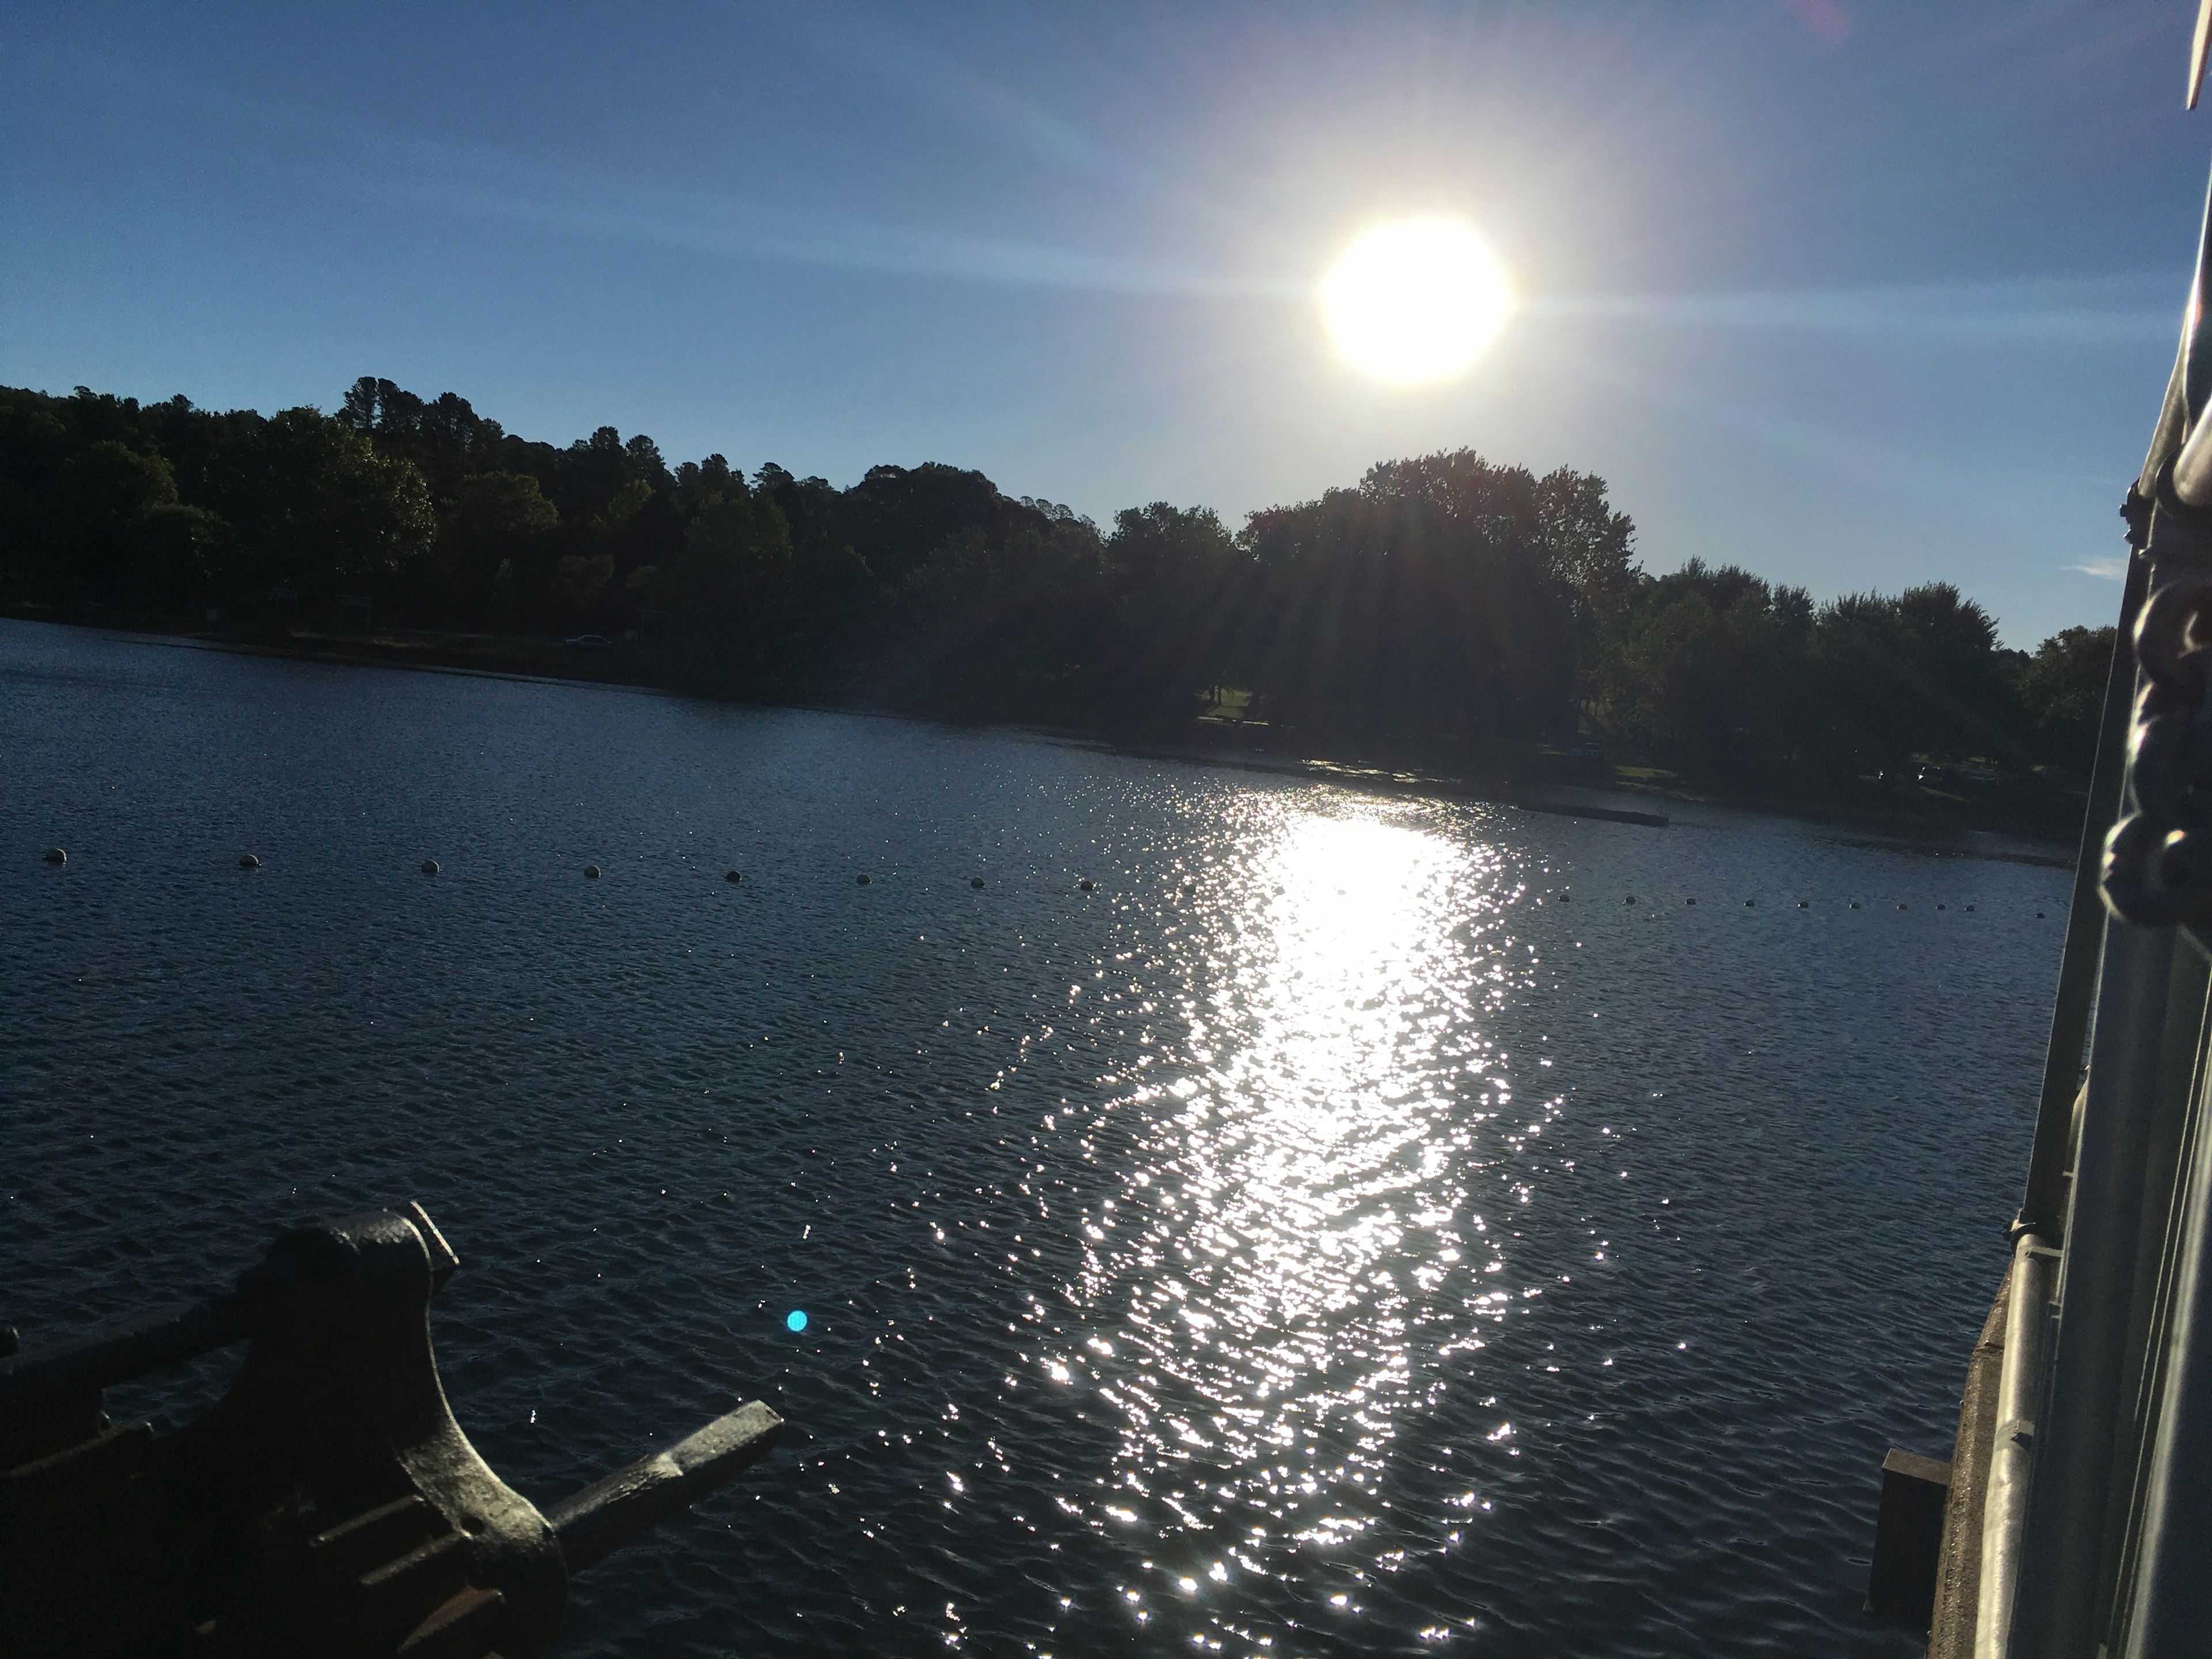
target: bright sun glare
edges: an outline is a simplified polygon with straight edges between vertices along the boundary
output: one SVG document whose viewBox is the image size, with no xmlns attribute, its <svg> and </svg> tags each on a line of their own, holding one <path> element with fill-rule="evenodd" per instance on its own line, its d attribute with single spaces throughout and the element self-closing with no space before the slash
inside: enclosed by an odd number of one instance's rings
<svg viewBox="0 0 2212 1659">
<path fill-rule="evenodd" d="M 1328 329 L 1339 352 L 1353 365 L 1382 379 L 1400 382 L 1441 380 L 1458 374 L 1474 362 L 1497 331 L 1512 303 L 1504 273 L 1472 228 L 1453 218 L 1425 218 L 1378 228 L 1364 234 L 1341 257 L 1321 283 L 1320 300 Z"/>
</svg>

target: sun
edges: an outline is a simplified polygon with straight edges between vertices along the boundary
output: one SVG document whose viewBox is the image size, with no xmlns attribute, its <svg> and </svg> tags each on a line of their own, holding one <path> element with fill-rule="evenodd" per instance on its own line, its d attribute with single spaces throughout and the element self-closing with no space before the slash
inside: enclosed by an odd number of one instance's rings
<svg viewBox="0 0 2212 1659">
<path fill-rule="evenodd" d="M 1340 353 L 1355 367 L 1385 380 L 1408 383 L 1450 378 L 1468 368 L 1495 335 L 1513 303 L 1503 270 L 1472 228 L 1457 219 L 1434 216 L 1380 227 L 1364 234 L 1343 254 L 1320 284 L 1319 297 L 1327 327 Z"/>
</svg>

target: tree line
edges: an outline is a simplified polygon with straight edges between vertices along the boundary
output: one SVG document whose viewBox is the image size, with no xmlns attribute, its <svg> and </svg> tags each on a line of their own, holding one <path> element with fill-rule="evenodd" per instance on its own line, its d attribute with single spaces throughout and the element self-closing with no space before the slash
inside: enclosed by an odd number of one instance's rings
<svg viewBox="0 0 2212 1659">
<path fill-rule="evenodd" d="M 1188 733 L 1204 710 L 1238 709 L 1244 741 L 1513 775 L 1583 737 L 1730 784 L 1832 792 L 1935 758 L 2076 787 L 2088 764 L 2113 630 L 2071 628 L 2029 653 L 2002 649 L 1988 612 L 1947 583 L 1830 600 L 1701 561 L 1654 578 L 1636 563 L 1632 526 L 1596 476 L 1562 468 L 1541 476 L 1461 451 L 1378 464 L 1353 486 L 1253 514 L 1234 532 L 1211 509 L 1158 503 L 1121 510 L 1106 529 L 1054 502 L 1006 495 L 981 473 L 939 464 L 877 466 L 846 489 L 767 462 L 749 473 L 717 454 L 671 466 L 652 439 L 604 427 L 566 447 L 519 438 L 451 392 L 431 399 L 363 377 L 334 411 L 214 412 L 190 404 L 0 388 L 0 601 L 70 615 L 89 605 L 149 616 L 316 617 L 358 595 L 387 623 L 460 630 L 634 636 L 673 684 L 722 696 L 843 702 L 969 719 L 1016 720 L 1125 733 Z"/>
</svg>

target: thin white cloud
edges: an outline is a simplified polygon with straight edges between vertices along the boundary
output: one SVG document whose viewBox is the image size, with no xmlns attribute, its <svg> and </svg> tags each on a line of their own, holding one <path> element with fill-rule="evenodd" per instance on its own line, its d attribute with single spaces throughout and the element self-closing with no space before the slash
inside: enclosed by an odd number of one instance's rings
<svg viewBox="0 0 2212 1659">
<path fill-rule="evenodd" d="M 1692 326 L 1957 340 L 2102 343 L 2176 337 L 2185 294 L 2168 273 L 2124 273 L 2084 277 L 2001 279 L 1932 284 L 1878 284 L 1847 289 L 1645 295 L 1534 296 L 1524 307 L 1532 314 Z"/>
<path fill-rule="evenodd" d="M 2128 568 L 2128 559 L 2124 555 L 2108 557 L 2095 557 L 2079 563 L 2064 566 L 2064 569 L 2111 580 L 2124 580 Z"/>
</svg>

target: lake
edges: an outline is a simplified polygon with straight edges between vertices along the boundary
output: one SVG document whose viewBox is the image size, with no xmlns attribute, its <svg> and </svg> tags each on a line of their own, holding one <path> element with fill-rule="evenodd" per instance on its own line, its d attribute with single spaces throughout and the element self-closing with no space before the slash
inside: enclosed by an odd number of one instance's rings
<svg viewBox="0 0 2212 1659">
<path fill-rule="evenodd" d="M 495 1469 L 541 1504 L 753 1396 L 805 1431 L 738 1484 L 574 1582 L 564 1654 L 1900 1655 L 1920 1647 L 1860 1613 L 1883 1452 L 1948 1453 L 1966 1358 L 2005 1265 L 2057 968 L 2069 874 L 1996 837 L 1895 846 L 1816 824 L 1686 805 L 1657 830 L 1133 758 L 1019 732 L 715 704 L 616 690 L 285 662 L 13 621 L 0 630 L 0 1313 L 32 1346 L 227 1282 L 285 1224 L 418 1198 L 463 1258 L 432 1319 L 455 1413 Z M 113 1394 L 110 1408 L 173 1417 L 222 1377 Z"/>
</svg>

